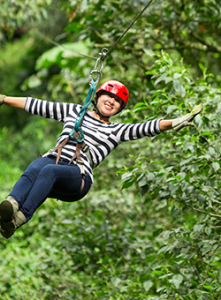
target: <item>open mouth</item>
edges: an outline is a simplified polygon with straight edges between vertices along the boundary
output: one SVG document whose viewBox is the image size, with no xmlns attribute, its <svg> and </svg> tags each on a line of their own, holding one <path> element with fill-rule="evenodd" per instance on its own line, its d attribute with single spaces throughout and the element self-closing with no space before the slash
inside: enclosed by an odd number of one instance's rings
<svg viewBox="0 0 221 300">
<path fill-rule="evenodd" d="M 105 104 L 105 108 L 108 110 L 112 110 L 114 108 L 112 107 L 107 104 Z"/>
</svg>

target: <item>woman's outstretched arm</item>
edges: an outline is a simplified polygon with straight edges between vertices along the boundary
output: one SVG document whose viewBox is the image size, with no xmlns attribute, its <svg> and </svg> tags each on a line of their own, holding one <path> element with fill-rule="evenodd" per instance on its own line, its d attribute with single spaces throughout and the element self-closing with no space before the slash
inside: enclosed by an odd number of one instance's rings
<svg viewBox="0 0 221 300">
<path fill-rule="evenodd" d="M 5 96 L 3 100 L 3 103 L 2 104 L 6 105 L 20 109 L 25 109 L 25 106 L 27 98 L 25 97 L 15 97 Z M 1 96 L 3 96 L 2 94 Z"/>
<path fill-rule="evenodd" d="M 161 131 L 161 132 L 172 129 L 172 126 L 173 120 L 160 120 L 159 123 L 159 127 Z"/>
</svg>

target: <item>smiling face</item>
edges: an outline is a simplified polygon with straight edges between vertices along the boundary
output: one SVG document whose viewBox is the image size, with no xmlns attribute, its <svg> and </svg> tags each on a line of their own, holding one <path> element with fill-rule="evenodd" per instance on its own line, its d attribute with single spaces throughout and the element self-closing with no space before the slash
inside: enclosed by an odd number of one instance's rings
<svg viewBox="0 0 221 300">
<path fill-rule="evenodd" d="M 108 118 L 114 115 L 120 111 L 121 109 L 121 102 L 118 98 L 106 93 L 102 93 L 102 95 L 98 98 L 97 103 L 97 107 L 100 113 L 104 116 Z"/>
</svg>

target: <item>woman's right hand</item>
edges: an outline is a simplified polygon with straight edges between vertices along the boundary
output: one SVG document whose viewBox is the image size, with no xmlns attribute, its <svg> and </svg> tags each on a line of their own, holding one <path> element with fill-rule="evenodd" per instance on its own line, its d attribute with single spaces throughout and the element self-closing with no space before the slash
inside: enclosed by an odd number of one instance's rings
<svg viewBox="0 0 221 300">
<path fill-rule="evenodd" d="M 0 94 L 0 106 L 3 105 L 5 97 L 7 96 L 5 95 Z"/>
</svg>

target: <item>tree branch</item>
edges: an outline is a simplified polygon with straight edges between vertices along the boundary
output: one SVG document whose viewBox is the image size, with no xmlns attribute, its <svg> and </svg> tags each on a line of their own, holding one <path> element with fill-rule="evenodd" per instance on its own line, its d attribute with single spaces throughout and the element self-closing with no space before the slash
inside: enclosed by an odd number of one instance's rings
<svg viewBox="0 0 221 300">
<path fill-rule="evenodd" d="M 221 205 L 221 202 L 217 200 L 211 199 L 210 199 L 213 203 L 217 203 L 217 204 Z"/>
<path fill-rule="evenodd" d="M 221 47 L 210 44 L 212 43 L 207 42 L 198 36 L 196 33 L 192 32 L 189 34 L 193 36 L 191 37 L 193 37 L 202 44 L 207 47 L 207 51 L 216 52 L 217 52 L 221 53 Z"/>
<path fill-rule="evenodd" d="M 186 204 L 185 202 L 181 200 L 175 199 L 177 201 L 190 208 L 195 211 L 208 215 L 212 217 L 219 218 L 221 219 L 221 215 L 220 215 L 209 213 L 205 211 L 195 208 L 190 205 Z"/>
</svg>

